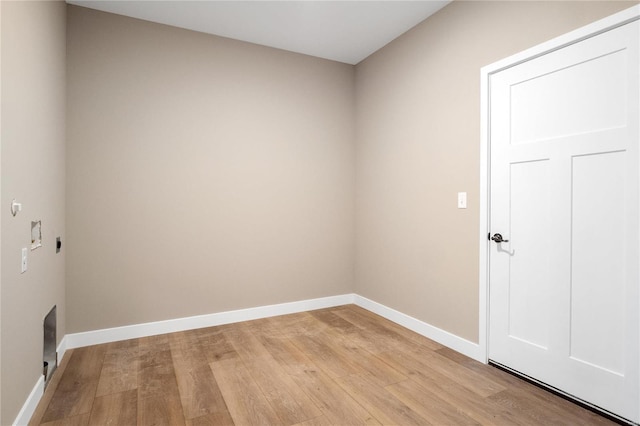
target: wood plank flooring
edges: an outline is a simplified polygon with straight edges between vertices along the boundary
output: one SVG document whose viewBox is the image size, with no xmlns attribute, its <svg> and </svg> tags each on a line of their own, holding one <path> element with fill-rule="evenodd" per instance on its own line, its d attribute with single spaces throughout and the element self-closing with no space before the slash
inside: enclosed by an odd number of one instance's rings
<svg viewBox="0 0 640 426">
<path fill-rule="evenodd" d="M 613 423 L 606 419 L 499 370 L 477 362 L 356 306 L 349 305 L 339 307 L 234 324 L 112 343 L 70 350 L 57 370 L 31 421 L 31 425 L 354 425 L 360 424 L 429 425 L 604 425 Z"/>
</svg>

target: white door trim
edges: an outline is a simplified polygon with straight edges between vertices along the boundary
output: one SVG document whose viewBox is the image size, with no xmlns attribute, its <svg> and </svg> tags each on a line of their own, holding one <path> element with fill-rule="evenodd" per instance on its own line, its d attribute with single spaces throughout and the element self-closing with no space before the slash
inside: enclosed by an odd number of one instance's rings
<svg viewBox="0 0 640 426">
<path fill-rule="evenodd" d="M 556 38 L 481 68 L 481 138 L 480 161 L 480 206 L 479 261 L 479 347 L 481 359 L 488 363 L 489 301 L 489 259 L 488 255 L 489 243 L 487 236 L 489 232 L 490 204 L 490 179 L 489 102 L 489 80 L 491 75 L 500 71 L 594 36 L 636 20 L 640 19 L 640 4 L 632 7 Z"/>
</svg>

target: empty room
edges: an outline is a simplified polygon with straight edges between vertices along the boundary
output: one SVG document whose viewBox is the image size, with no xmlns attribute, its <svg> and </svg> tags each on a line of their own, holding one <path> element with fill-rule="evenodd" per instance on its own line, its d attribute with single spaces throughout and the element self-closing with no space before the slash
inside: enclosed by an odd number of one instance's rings
<svg viewBox="0 0 640 426">
<path fill-rule="evenodd" d="M 640 4 L 636 1 L 198 1 L 91 0 L 0 1 L 0 425 L 277 425 L 640 424 Z"/>
</svg>

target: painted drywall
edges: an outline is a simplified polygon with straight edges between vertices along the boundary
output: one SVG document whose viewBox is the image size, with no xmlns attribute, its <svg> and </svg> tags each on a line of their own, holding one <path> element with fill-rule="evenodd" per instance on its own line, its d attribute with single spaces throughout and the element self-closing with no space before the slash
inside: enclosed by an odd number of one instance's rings
<svg viewBox="0 0 640 426">
<path fill-rule="evenodd" d="M 0 425 L 11 424 L 42 373 L 43 329 L 43 318 L 53 306 L 57 304 L 58 342 L 65 333 L 65 252 L 55 253 L 55 236 L 65 237 L 65 57 L 66 5 L 62 2 L 43 2 L 2 1 L 1 21 L 1 207 L 1 252 L 2 256 L 1 285 L 1 399 Z M 22 275 L 20 271 L 21 248 L 31 246 L 31 220 L 42 220 L 42 247 L 28 253 L 28 270 Z M 8 212 L 13 197 L 22 203 L 23 210 L 14 217 Z"/>
<path fill-rule="evenodd" d="M 354 67 L 344 64 L 77 7 L 68 6 L 68 77 L 67 220 L 68 226 L 67 321 L 69 333 L 350 293 L 354 282 Z"/>
<path fill-rule="evenodd" d="M 318 297 L 353 291 L 476 343 L 478 336 L 478 303 L 479 69 L 484 65 L 630 6 L 633 2 L 455 2 L 358 65 L 355 74 L 350 66 L 75 7 L 69 7 L 68 146 L 68 328 L 76 332 Z M 356 215 L 353 219 L 354 115 L 356 132 Z M 456 209 L 456 194 L 461 190 L 469 193 L 469 209 Z M 353 286 L 354 243 L 356 276 Z"/>
<path fill-rule="evenodd" d="M 371 299 L 473 342 L 478 342 L 478 271 L 480 124 L 480 68 L 491 63 L 631 6 L 636 2 L 487 2 L 455 1 L 356 66 L 357 153 L 356 202 L 356 293 Z M 457 192 L 468 192 L 468 209 L 457 209 Z"/>
</svg>

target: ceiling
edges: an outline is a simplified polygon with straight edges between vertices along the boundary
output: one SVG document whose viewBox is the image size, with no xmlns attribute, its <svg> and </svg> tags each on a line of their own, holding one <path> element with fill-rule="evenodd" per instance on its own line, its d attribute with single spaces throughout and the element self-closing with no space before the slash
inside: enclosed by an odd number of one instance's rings
<svg viewBox="0 0 640 426">
<path fill-rule="evenodd" d="M 248 1 L 122 0 L 67 0 L 68 3 L 112 13 L 207 33 L 351 64 L 356 64 L 451 2 L 449 1 L 421 0 L 404 1 L 400 0 L 372 1 L 362 0 L 340 1 L 321 0 L 287 1 Z"/>
</svg>

